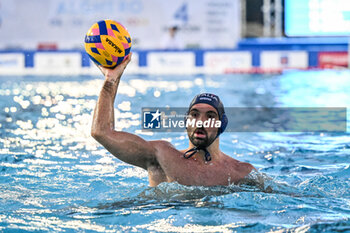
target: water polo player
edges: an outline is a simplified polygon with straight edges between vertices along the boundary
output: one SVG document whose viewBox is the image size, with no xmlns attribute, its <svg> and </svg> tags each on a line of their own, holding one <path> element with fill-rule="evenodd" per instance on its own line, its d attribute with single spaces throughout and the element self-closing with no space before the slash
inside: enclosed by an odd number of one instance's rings
<svg viewBox="0 0 350 233">
<path fill-rule="evenodd" d="M 221 128 L 209 127 L 187 127 L 187 131 L 189 139 L 189 147 L 184 150 L 177 150 L 171 143 L 161 140 L 151 141 L 147 141 L 136 135 L 126 132 L 122 132 L 114 130 L 114 103 L 120 79 L 126 66 L 130 62 L 131 56 L 130 56 L 114 69 L 110 69 L 99 66 L 100 69 L 105 77 L 105 81 L 101 90 L 94 113 L 92 127 L 91 135 L 111 153 L 119 159 L 125 162 L 142 168 L 148 171 L 150 186 L 156 186 L 163 182 L 177 182 L 184 185 L 209 186 L 237 184 L 253 170 L 256 170 L 251 164 L 238 161 L 223 153 L 219 147 L 219 136 L 224 131 L 227 124 L 227 118 L 225 114 L 224 107 L 218 96 L 211 94 L 201 94 L 196 96 L 191 103 L 188 112 L 189 118 L 200 121 L 204 121 L 210 119 L 215 119 L 221 121 Z"/>
</svg>

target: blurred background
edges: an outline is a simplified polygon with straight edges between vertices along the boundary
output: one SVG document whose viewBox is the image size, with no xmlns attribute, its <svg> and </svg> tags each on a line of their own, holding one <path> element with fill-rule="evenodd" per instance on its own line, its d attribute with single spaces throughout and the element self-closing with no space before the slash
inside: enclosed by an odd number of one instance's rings
<svg viewBox="0 0 350 233">
<path fill-rule="evenodd" d="M 128 72 L 189 73 L 203 72 L 216 73 L 253 72 L 277 72 L 286 69 L 333 68 L 348 67 L 348 37 L 350 30 L 350 2 L 346 0 L 199 0 L 195 1 L 183 0 L 164 1 L 160 0 L 80 0 L 73 1 L 64 0 L 0 0 L 0 73 L 61 73 L 63 67 L 67 73 L 90 73 L 91 64 L 84 51 L 84 36 L 91 25 L 100 20 L 109 18 L 121 22 L 129 31 L 133 40 L 134 61 Z M 171 46 L 167 46 L 167 37 L 171 28 L 175 28 L 176 40 Z M 60 53 L 53 54 L 40 52 L 55 51 Z M 173 66 L 185 68 L 180 71 Z M 187 53 L 179 53 L 181 49 Z M 167 51 L 164 55 L 160 50 Z"/>
</svg>

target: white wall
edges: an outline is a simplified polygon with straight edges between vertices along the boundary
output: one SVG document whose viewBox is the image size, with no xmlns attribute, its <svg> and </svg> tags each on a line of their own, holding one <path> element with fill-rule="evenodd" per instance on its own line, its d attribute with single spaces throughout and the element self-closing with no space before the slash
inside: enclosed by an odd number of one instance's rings
<svg viewBox="0 0 350 233">
<path fill-rule="evenodd" d="M 167 26 L 173 23 L 180 24 L 182 28 L 179 35 L 187 45 L 205 48 L 233 48 L 240 37 L 240 9 L 239 0 L 123 0 L 0 0 L 0 49 L 12 48 L 31 49 L 36 49 L 38 43 L 52 42 L 57 44 L 59 49 L 82 48 L 85 34 L 92 24 L 102 19 L 110 18 L 118 21 L 128 28 L 134 42 L 134 48 L 147 49 L 158 48 L 162 37 L 166 32 Z"/>
</svg>

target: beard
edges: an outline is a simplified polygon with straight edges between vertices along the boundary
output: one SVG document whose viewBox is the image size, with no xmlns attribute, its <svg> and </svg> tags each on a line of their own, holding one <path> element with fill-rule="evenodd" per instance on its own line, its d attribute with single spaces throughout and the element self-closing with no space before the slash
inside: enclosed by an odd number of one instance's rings
<svg viewBox="0 0 350 233">
<path fill-rule="evenodd" d="M 188 134 L 190 140 L 193 145 L 199 148 L 207 148 L 216 138 L 215 136 L 209 137 L 207 131 L 203 128 L 196 128 L 198 129 L 194 130 L 192 134 Z M 205 137 L 201 138 L 195 137 L 194 133 L 200 133 L 205 135 Z"/>
</svg>

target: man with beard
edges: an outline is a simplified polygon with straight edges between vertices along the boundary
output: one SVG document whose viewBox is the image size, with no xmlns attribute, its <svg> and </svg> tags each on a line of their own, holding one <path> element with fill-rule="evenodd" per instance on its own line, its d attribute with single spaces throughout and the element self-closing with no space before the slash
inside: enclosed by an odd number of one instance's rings
<svg viewBox="0 0 350 233">
<path fill-rule="evenodd" d="M 105 77 L 105 81 L 101 90 L 94 113 L 91 135 L 117 158 L 125 162 L 142 168 L 148 171 L 150 186 L 156 186 L 163 182 L 177 182 L 184 185 L 207 186 L 211 186 L 237 184 L 245 178 L 252 170 L 256 170 L 251 164 L 238 161 L 223 153 L 219 147 L 219 135 L 224 131 L 227 124 L 227 118 L 224 111 L 224 107 L 217 95 L 206 93 L 197 95 L 192 101 L 189 107 L 187 121 L 192 120 L 205 122 L 213 119 L 221 121 L 221 128 L 216 128 L 212 126 L 206 127 L 198 127 L 188 124 L 187 131 L 189 138 L 189 147 L 184 150 L 177 150 L 171 143 L 161 140 L 151 141 L 147 141 L 136 135 L 126 132 L 122 132 L 114 130 L 114 103 L 120 79 L 125 68 L 130 61 L 131 55 L 114 69 L 99 67 Z"/>
</svg>

